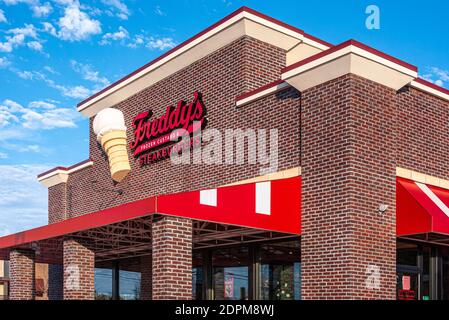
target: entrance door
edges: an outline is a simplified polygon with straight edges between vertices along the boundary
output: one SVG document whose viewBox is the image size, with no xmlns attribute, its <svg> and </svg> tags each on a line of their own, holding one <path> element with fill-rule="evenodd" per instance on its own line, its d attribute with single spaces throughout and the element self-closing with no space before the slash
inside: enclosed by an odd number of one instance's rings
<svg viewBox="0 0 449 320">
<path fill-rule="evenodd" d="M 212 255 L 213 279 L 213 298 L 216 300 L 248 300 L 249 278 L 249 262 L 248 247 L 236 247 L 238 248 L 219 249 L 215 250 Z"/>
<path fill-rule="evenodd" d="M 398 266 L 397 271 L 397 300 L 421 300 L 421 287 L 422 273 L 419 268 L 415 267 L 403 266 Z"/>
</svg>

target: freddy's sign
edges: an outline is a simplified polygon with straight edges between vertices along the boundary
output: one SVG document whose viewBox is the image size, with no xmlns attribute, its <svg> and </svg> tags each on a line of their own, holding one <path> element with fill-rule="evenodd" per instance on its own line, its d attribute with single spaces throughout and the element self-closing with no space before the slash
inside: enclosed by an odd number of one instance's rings
<svg viewBox="0 0 449 320">
<path fill-rule="evenodd" d="M 178 102 L 176 106 L 168 106 L 164 115 L 157 118 L 153 116 L 153 111 L 148 111 L 137 114 L 132 122 L 134 133 L 134 140 L 130 143 L 130 147 L 135 157 L 139 157 L 141 165 L 156 161 L 169 156 L 173 149 L 169 148 L 159 149 L 170 143 L 178 140 L 182 133 L 178 129 L 183 129 L 191 134 L 194 130 L 194 122 L 200 123 L 200 127 L 205 125 L 206 108 L 202 100 L 201 92 L 193 92 L 193 100 L 188 103 L 182 100 Z M 142 155 L 148 151 L 152 151 L 154 153 Z"/>
</svg>

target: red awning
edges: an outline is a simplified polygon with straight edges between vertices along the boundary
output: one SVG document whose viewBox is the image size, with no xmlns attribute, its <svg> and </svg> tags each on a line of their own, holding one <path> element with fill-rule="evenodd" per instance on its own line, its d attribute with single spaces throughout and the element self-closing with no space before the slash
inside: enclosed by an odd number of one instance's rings
<svg viewBox="0 0 449 320">
<path fill-rule="evenodd" d="M 155 213 L 156 203 L 156 198 L 152 197 L 146 199 L 122 205 L 108 209 L 85 215 L 69 219 L 59 222 L 5 236 L 0 238 L 0 249 L 19 246 L 25 244 L 37 241 L 45 240 L 71 234 L 89 229 L 96 228 L 116 223 L 122 221 L 133 219 Z"/>
<path fill-rule="evenodd" d="M 295 234 L 299 235 L 301 231 L 301 177 L 283 179 L 224 187 L 216 189 L 204 190 L 167 195 L 158 197 L 157 206 L 158 213 L 185 217 L 200 220 L 273 231 Z"/>
<path fill-rule="evenodd" d="M 53 239 L 115 224 L 156 214 L 176 216 L 217 223 L 298 235 L 300 234 L 300 177 L 231 186 L 214 189 L 179 193 L 177 194 L 156 196 L 85 215 L 6 236 L 0 238 L 0 256 L 7 254 L 8 249 L 25 245 L 35 242 L 40 242 L 45 245 Z"/>
<path fill-rule="evenodd" d="M 397 235 L 402 236 L 433 233 L 449 235 L 449 190 L 434 186 L 402 178 L 397 178 L 396 204 L 397 222 Z"/>
</svg>

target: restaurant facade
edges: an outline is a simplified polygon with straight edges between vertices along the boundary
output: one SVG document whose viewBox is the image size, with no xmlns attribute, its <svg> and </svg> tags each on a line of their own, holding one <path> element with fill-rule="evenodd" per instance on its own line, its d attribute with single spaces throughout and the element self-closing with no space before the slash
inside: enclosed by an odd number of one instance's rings
<svg viewBox="0 0 449 320">
<path fill-rule="evenodd" d="M 48 225 L 0 238 L 0 258 L 9 261 L 9 298 L 19 300 L 36 298 L 36 264 L 48 265 L 48 299 L 95 299 L 95 268 L 111 270 L 112 298 L 120 297 L 120 271 L 139 273 L 138 299 L 298 300 L 303 299 L 395 299 L 408 300 L 449 299 L 449 91 L 419 78 L 417 67 L 354 40 L 334 45 L 259 12 L 243 7 L 134 72 L 78 104 L 78 111 L 90 119 L 89 159 L 68 167 L 57 167 L 39 175 L 38 180 L 48 188 Z M 233 134 L 234 139 L 226 139 L 226 132 Z"/>
</svg>

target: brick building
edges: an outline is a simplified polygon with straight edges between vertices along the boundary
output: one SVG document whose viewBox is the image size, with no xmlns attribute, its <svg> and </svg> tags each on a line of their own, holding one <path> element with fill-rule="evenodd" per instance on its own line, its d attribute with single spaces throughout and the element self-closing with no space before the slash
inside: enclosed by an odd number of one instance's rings
<svg viewBox="0 0 449 320">
<path fill-rule="evenodd" d="M 112 269 L 113 298 L 118 298 L 120 290 L 118 278 L 121 271 L 134 271 L 140 274 L 139 298 L 147 299 L 449 299 L 449 91 L 419 78 L 414 66 L 353 40 L 334 45 L 316 38 L 301 30 L 247 8 L 241 8 L 185 42 L 79 104 L 78 111 L 91 119 L 89 159 L 67 168 L 59 166 L 37 177 L 49 190 L 49 225 L 0 238 L 1 258 L 10 260 L 10 299 L 32 299 L 36 297 L 35 264 L 48 264 L 48 299 L 94 299 L 95 268 Z M 230 158 L 229 162 L 175 164 L 167 157 L 175 144 L 163 140 L 181 126 L 195 137 L 191 119 L 201 115 L 202 127 L 223 132 L 227 129 L 277 129 L 277 146 L 271 145 L 267 150 L 278 155 L 275 170 L 260 171 L 268 165 L 250 162 L 251 154 L 245 154 L 243 163 L 233 162 L 241 153 L 233 141 L 231 154 L 224 144 L 214 152 Z M 126 128 L 126 136 L 116 135 L 114 144 L 126 147 L 126 152 L 115 150 L 94 132 L 94 118 L 108 108 L 121 111 Z M 114 181 L 111 176 L 119 163 L 130 163 L 130 171 Z M 247 138 L 243 144 L 248 150 L 262 142 Z M 205 135 L 198 145 L 208 146 Z M 194 108 L 198 113 L 185 115 Z"/>
</svg>

